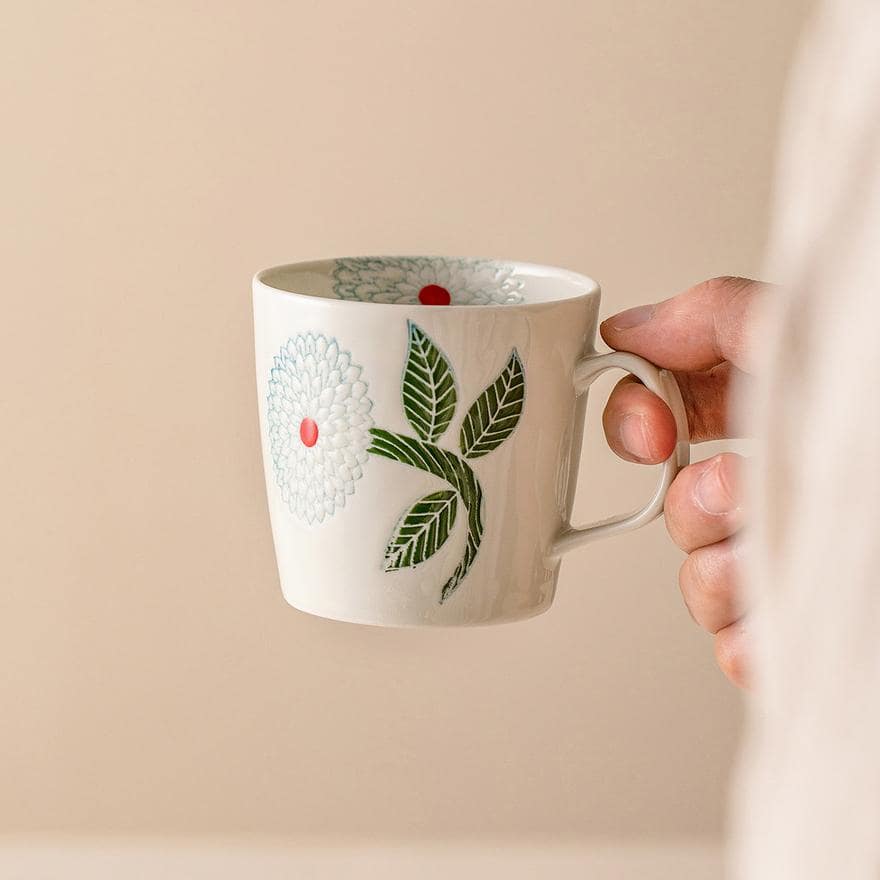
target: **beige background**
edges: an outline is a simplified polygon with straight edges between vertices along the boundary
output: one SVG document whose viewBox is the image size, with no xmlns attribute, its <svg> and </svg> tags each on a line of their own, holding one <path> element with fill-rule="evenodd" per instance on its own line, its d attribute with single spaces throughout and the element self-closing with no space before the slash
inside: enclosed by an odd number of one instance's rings
<svg viewBox="0 0 880 880">
<path fill-rule="evenodd" d="M 485 631 L 385 631 L 312 619 L 285 606 L 277 586 L 259 460 L 250 330 L 249 277 L 258 267 L 287 260 L 370 252 L 464 252 L 560 264 L 595 275 L 606 289 L 603 313 L 664 296 L 714 273 L 759 273 L 779 99 L 805 2 L 630 2 L 298 2 L 5 3 L 0 61 L 3 251 L 0 622 L 0 831 L 345 833 L 395 836 L 715 834 L 722 825 L 724 789 L 739 726 L 739 699 L 713 667 L 710 641 L 691 624 L 675 586 L 679 558 L 660 525 L 577 552 L 565 564 L 555 608 L 536 620 Z M 594 399 L 579 513 L 584 517 L 636 503 L 654 475 L 613 461 L 600 440 Z"/>
</svg>

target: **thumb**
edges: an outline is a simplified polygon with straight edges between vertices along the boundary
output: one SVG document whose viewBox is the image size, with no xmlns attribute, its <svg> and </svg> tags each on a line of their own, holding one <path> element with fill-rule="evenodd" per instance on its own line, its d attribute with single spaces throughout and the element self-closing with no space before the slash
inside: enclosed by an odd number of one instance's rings
<svg viewBox="0 0 880 880">
<path fill-rule="evenodd" d="M 601 325 L 601 334 L 606 343 L 613 348 L 639 354 L 662 368 L 683 371 L 707 370 L 727 360 L 740 369 L 748 372 L 753 363 L 754 324 L 759 306 L 772 286 L 756 281 L 734 277 L 720 277 L 703 282 L 676 296 L 654 305 L 644 305 L 612 316 Z"/>
</svg>

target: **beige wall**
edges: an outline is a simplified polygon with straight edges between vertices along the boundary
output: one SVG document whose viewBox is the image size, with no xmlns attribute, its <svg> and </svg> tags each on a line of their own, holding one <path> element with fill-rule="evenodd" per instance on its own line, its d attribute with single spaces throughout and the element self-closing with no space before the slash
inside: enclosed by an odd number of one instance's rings
<svg viewBox="0 0 880 880">
<path fill-rule="evenodd" d="M 258 267 L 286 260 L 364 252 L 465 252 L 554 263 L 589 272 L 606 286 L 604 313 L 669 293 L 711 274 L 759 272 L 779 97 L 805 3 L 704 0 L 661 2 L 298 2 L 6 3 L 0 55 L 4 251 L 0 364 L 3 370 L 0 643 L 0 830 L 54 829 L 385 833 L 389 834 L 715 832 L 722 822 L 723 792 L 738 729 L 739 699 L 712 666 L 710 641 L 693 627 L 677 596 L 677 554 L 660 525 L 577 552 L 565 564 L 556 606 L 543 618 L 487 631 L 384 631 L 312 619 L 285 606 L 276 581 L 259 460 L 250 332 L 249 276 Z M 584 516 L 636 503 L 653 476 L 613 461 L 598 438 L 595 400 L 579 514 Z"/>
</svg>

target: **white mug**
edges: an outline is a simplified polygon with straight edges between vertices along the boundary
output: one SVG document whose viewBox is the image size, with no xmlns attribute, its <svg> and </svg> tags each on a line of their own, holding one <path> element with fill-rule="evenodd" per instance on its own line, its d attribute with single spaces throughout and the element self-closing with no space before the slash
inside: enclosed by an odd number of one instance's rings
<svg viewBox="0 0 880 880">
<path fill-rule="evenodd" d="M 446 257 L 365 257 L 286 265 L 258 272 L 253 281 L 257 385 L 268 503 L 283 594 L 290 604 L 309 613 L 345 621 L 388 626 L 489 624 L 525 618 L 545 611 L 553 600 L 561 559 L 566 551 L 595 539 L 642 526 L 661 514 L 668 485 L 689 459 L 688 419 L 673 375 L 630 353 L 594 351 L 601 289 L 591 278 L 561 269 L 518 262 Z M 597 376 L 612 367 L 629 371 L 667 402 L 675 418 L 679 438 L 652 498 L 641 510 L 585 527 L 573 527 L 569 521 L 581 448 L 586 391 Z"/>
</svg>

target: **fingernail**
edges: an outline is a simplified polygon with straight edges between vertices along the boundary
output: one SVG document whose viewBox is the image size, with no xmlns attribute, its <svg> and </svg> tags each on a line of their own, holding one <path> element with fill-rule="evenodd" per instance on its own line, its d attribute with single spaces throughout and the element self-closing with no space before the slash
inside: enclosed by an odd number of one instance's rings
<svg viewBox="0 0 880 880">
<path fill-rule="evenodd" d="M 654 313 L 656 306 L 652 304 L 648 304 L 629 309 L 609 318 L 607 323 L 614 329 L 619 330 L 626 330 L 634 328 L 650 320 Z"/>
<path fill-rule="evenodd" d="M 722 459 L 716 459 L 703 473 L 697 481 L 694 491 L 696 503 L 705 513 L 715 516 L 723 515 L 735 512 L 739 507 L 737 500 L 732 496 L 722 472 Z"/>
<path fill-rule="evenodd" d="M 636 413 L 628 413 L 621 421 L 619 429 L 619 436 L 621 444 L 627 453 L 638 459 L 644 459 L 650 457 L 649 439 L 647 433 L 647 427 L 643 416 Z"/>
</svg>

